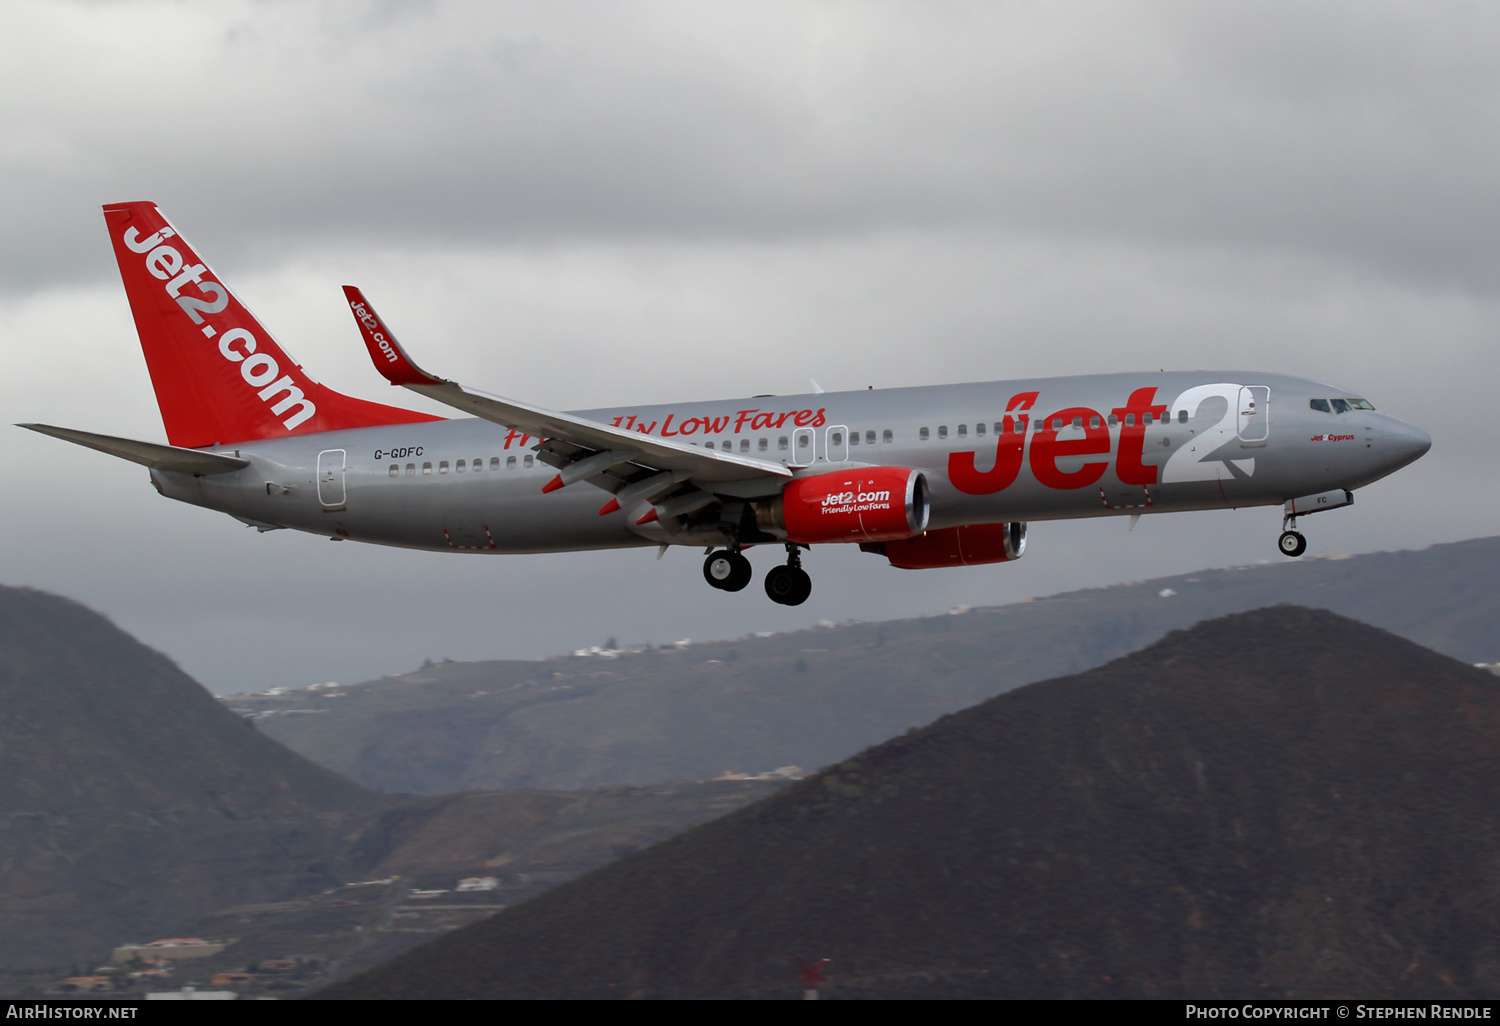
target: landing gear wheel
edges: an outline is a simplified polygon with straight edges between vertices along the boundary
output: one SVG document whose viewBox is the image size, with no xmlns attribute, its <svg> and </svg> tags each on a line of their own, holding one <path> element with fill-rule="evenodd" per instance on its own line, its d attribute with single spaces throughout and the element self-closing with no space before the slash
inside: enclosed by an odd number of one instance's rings
<svg viewBox="0 0 1500 1026">
<path fill-rule="evenodd" d="M 753 578 L 753 570 L 747 558 L 740 553 L 725 549 L 713 552 L 706 559 L 703 567 L 704 577 L 709 584 L 717 589 L 734 592 L 744 589 Z"/>
<path fill-rule="evenodd" d="M 1299 557 L 1306 551 L 1307 543 L 1304 536 L 1294 530 L 1286 530 L 1279 536 L 1278 546 L 1283 555 L 1290 557 Z"/>
<path fill-rule="evenodd" d="M 787 565 L 773 567 L 767 574 L 765 580 L 765 589 L 769 598 L 778 603 L 789 606 L 799 605 L 806 601 L 812 590 L 811 577 L 799 567 Z"/>
</svg>

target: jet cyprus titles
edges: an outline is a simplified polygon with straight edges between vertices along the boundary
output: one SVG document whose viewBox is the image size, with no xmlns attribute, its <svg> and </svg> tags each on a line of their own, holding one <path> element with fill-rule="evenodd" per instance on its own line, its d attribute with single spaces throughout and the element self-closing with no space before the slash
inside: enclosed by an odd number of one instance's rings
<svg viewBox="0 0 1500 1026">
<path fill-rule="evenodd" d="M 753 577 L 743 547 L 784 545 L 787 559 L 767 572 L 764 588 L 777 603 L 799 605 L 812 591 L 801 553 L 825 542 L 856 544 L 907 570 L 1003 562 L 1023 555 L 1028 521 L 1282 504 L 1281 552 L 1295 557 L 1306 549 L 1296 518 L 1351 503 L 1353 492 L 1425 454 L 1431 440 L 1419 429 L 1379 411 L 1354 391 L 1283 375 L 1236 371 L 1111 374 L 561 412 L 485 393 L 429 373 L 416 365 L 360 290 L 345 286 L 345 298 L 376 369 L 388 381 L 466 413 L 448 420 L 342 395 L 304 373 L 151 202 L 106 205 L 106 220 L 166 430 L 167 445 L 36 424 L 27 427 L 143 464 L 163 496 L 225 512 L 263 531 L 288 527 L 334 538 L 440 551 L 511 553 L 675 545 L 707 546 L 703 576 L 716 589 L 740 591 Z"/>
</svg>

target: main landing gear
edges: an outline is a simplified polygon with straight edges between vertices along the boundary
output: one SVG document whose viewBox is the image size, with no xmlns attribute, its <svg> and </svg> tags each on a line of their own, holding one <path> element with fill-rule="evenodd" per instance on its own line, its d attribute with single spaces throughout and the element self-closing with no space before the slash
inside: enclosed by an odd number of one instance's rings
<svg viewBox="0 0 1500 1026">
<path fill-rule="evenodd" d="M 795 544 L 787 543 L 788 560 L 786 564 L 772 568 L 767 574 L 765 580 L 765 589 L 769 598 L 780 604 L 791 606 L 799 605 L 806 601 L 812 591 L 812 583 L 809 575 L 801 568 L 800 555 Z"/>
<path fill-rule="evenodd" d="M 724 549 L 712 552 L 706 558 L 703 569 L 705 579 L 711 586 L 721 590 L 736 592 L 744 589 L 753 578 L 753 570 L 748 560 L 737 550 Z"/>
<path fill-rule="evenodd" d="M 1289 557 L 1298 557 L 1305 553 L 1307 546 L 1307 542 L 1304 536 L 1295 530 L 1295 517 L 1284 518 L 1283 525 L 1284 529 L 1278 540 L 1278 547 L 1281 553 Z"/>
<path fill-rule="evenodd" d="M 777 603 L 790 606 L 801 605 L 810 595 L 813 586 L 810 577 L 801 567 L 800 554 L 796 545 L 787 543 L 787 564 L 774 567 L 767 573 L 765 580 L 766 595 Z M 705 560 L 703 570 L 705 580 L 716 589 L 733 592 L 743 590 L 752 579 L 753 571 L 749 562 L 737 549 L 721 549 L 709 553 Z"/>
</svg>

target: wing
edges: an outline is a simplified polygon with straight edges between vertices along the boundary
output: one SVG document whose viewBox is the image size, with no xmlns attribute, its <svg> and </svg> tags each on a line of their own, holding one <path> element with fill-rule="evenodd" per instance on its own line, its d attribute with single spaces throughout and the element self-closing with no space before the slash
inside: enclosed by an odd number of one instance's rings
<svg viewBox="0 0 1500 1026">
<path fill-rule="evenodd" d="M 27 423 L 18 426 L 90 448 L 155 469 L 198 475 L 211 475 L 232 472 L 250 465 L 249 461 L 241 458 L 191 449 L 123 438 L 41 424 Z"/>
<path fill-rule="evenodd" d="M 538 437 L 540 458 L 561 471 L 542 489 L 549 492 L 582 480 L 616 494 L 600 511 L 602 516 L 645 499 L 656 504 L 637 523 L 687 515 L 718 501 L 720 495 L 743 497 L 776 493 L 793 472 L 781 463 L 654 438 L 585 418 L 487 394 L 425 372 L 412 361 L 357 288 L 344 285 L 345 294 L 375 367 L 388 381 L 475 416 Z"/>
</svg>

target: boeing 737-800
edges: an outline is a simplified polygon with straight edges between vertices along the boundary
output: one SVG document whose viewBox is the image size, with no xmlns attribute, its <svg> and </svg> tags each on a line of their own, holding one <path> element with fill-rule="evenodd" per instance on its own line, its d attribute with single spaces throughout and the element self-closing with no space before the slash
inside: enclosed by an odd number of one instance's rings
<svg viewBox="0 0 1500 1026">
<path fill-rule="evenodd" d="M 23 426 L 145 465 L 161 495 L 224 512 L 263 531 L 290 528 L 338 539 L 459 553 L 513 553 L 678 545 L 707 546 L 704 577 L 714 588 L 737 592 L 753 578 L 745 548 L 783 545 L 787 556 L 765 575 L 765 590 L 777 603 L 799 605 L 812 591 L 800 554 L 815 544 L 855 544 L 905 570 L 996 563 L 1024 554 L 1028 521 L 1283 505 L 1281 551 L 1291 557 L 1306 551 L 1297 518 L 1351 504 L 1354 491 L 1418 459 L 1431 445 L 1424 431 L 1377 410 L 1354 390 L 1282 375 L 1234 371 L 1110 374 L 613 408 L 565 413 L 487 394 L 421 370 L 356 288 L 343 292 L 376 368 L 387 380 L 468 415 L 449 420 L 346 396 L 317 382 L 293 361 L 151 202 L 106 205 L 105 217 L 164 422 L 168 445 L 37 424 Z"/>
</svg>

